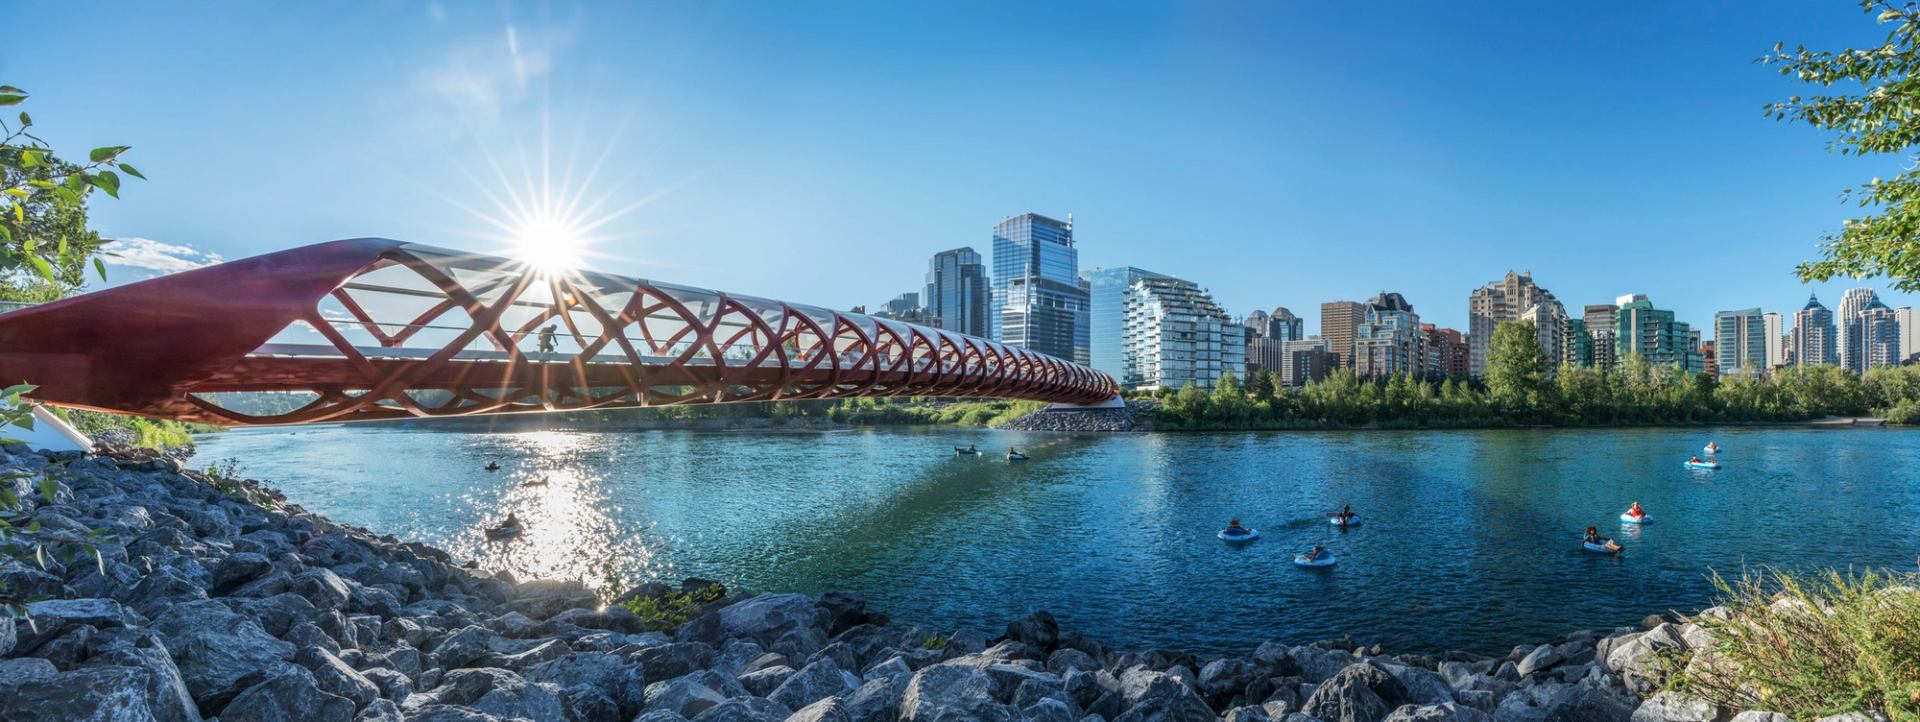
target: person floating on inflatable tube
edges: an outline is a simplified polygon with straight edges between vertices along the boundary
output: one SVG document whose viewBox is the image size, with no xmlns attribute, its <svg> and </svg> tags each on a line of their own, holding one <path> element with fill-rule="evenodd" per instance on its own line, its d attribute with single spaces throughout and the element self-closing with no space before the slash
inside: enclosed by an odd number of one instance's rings
<svg viewBox="0 0 1920 722">
<path fill-rule="evenodd" d="M 1641 506 L 1637 501 L 1631 503 L 1630 507 L 1627 513 L 1631 516 L 1637 518 L 1644 517 L 1645 513 Z"/>
<path fill-rule="evenodd" d="M 1237 518 L 1230 519 L 1227 529 L 1230 533 L 1245 533 L 1246 529 Z"/>
<path fill-rule="evenodd" d="M 1689 463 L 1696 464 L 1704 463 L 1696 456 L 1690 457 Z"/>
<path fill-rule="evenodd" d="M 1616 552 L 1621 549 L 1612 539 L 1599 536 L 1597 527 L 1593 526 L 1586 527 L 1585 537 L 1582 542 L 1603 547 Z"/>
<path fill-rule="evenodd" d="M 1312 562 L 1318 561 L 1327 556 L 1327 552 L 1322 546 L 1316 545 L 1305 555 L 1305 561 Z"/>
<path fill-rule="evenodd" d="M 1351 509 L 1350 505 L 1343 505 L 1342 509 L 1336 516 L 1343 524 L 1351 522 L 1352 519 L 1357 516 Z"/>
</svg>

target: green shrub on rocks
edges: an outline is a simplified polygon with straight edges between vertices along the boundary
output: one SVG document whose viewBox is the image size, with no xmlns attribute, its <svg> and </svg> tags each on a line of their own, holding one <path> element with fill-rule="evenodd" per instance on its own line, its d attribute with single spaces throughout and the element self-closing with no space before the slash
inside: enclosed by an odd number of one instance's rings
<svg viewBox="0 0 1920 722">
<path fill-rule="evenodd" d="M 724 587 L 713 584 L 698 587 L 685 591 L 666 591 L 658 595 L 638 597 L 624 602 L 620 605 L 640 618 L 646 630 L 671 634 L 701 613 L 704 604 L 718 600 L 725 594 Z"/>
<path fill-rule="evenodd" d="M 1880 712 L 1895 720 L 1920 720 L 1920 574 L 1830 572 L 1805 576 L 1767 570 L 1730 581 L 1716 576 L 1714 580 L 1726 603 L 1695 619 L 1712 643 L 1677 665 L 1668 682 L 1669 688 L 1735 709 L 1776 711 L 1805 721 L 1855 711 Z"/>
</svg>

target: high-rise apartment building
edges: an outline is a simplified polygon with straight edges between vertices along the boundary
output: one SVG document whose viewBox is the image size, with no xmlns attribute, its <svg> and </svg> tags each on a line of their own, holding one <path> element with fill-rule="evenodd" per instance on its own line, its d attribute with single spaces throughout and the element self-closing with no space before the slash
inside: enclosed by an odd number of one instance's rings
<svg viewBox="0 0 1920 722">
<path fill-rule="evenodd" d="M 1810 294 L 1808 303 L 1796 314 L 1791 346 L 1795 364 L 1802 367 L 1824 365 L 1836 365 L 1838 361 L 1836 331 L 1833 313 L 1817 300 L 1817 296 Z"/>
<path fill-rule="evenodd" d="M 1590 304 L 1583 308 L 1583 319 L 1586 331 L 1592 343 L 1592 366 L 1605 370 L 1611 370 L 1616 363 L 1615 352 L 1615 324 L 1618 307 L 1611 304 Z"/>
<path fill-rule="evenodd" d="M 1904 365 L 1909 362 L 1915 360 L 1915 355 L 1920 353 L 1920 313 L 1912 307 L 1902 307 L 1895 310 L 1895 316 L 1899 329 L 1901 341 L 1900 350 L 1900 363 Z"/>
<path fill-rule="evenodd" d="M 922 297 L 927 313 L 941 328 L 958 333 L 990 338 L 990 308 L 992 292 L 986 268 L 979 253 L 969 246 L 936 253 L 930 260 Z"/>
<path fill-rule="evenodd" d="M 1284 346 L 1287 354 L 1285 371 L 1281 374 L 1287 386 L 1302 387 L 1309 383 L 1324 380 L 1337 365 L 1337 358 L 1328 351 L 1323 339 L 1318 336 L 1312 336 L 1305 339 L 1286 342 Z"/>
<path fill-rule="evenodd" d="M 1425 371 L 1424 335 L 1421 331 L 1418 315 L 1401 294 L 1382 291 L 1366 304 L 1364 320 L 1356 329 L 1353 367 L 1360 376 L 1383 378 L 1405 373 L 1418 374 Z"/>
<path fill-rule="evenodd" d="M 1644 294 L 1633 294 L 1618 298 L 1615 326 L 1616 341 L 1615 355 L 1617 360 L 1623 360 L 1630 354 L 1642 355 L 1649 363 L 1675 365 L 1688 372 L 1697 373 L 1705 371 L 1704 360 L 1698 350 L 1698 343 L 1689 324 L 1675 320 L 1674 312 L 1655 308 Z"/>
<path fill-rule="evenodd" d="M 1854 320 L 1867 305 L 1877 299 L 1875 292 L 1870 288 L 1861 287 L 1844 290 L 1842 298 L 1835 311 L 1838 363 L 1843 367 L 1858 371 L 1864 370 L 1864 366 L 1855 354 L 1856 344 L 1852 334 Z"/>
<path fill-rule="evenodd" d="M 1134 283 L 1145 278 L 1170 278 L 1166 275 L 1133 267 L 1094 268 L 1084 274 L 1089 296 L 1088 360 L 1090 366 L 1118 380 L 1123 378 L 1127 371 L 1127 363 L 1125 358 L 1128 315 L 1127 296 Z"/>
<path fill-rule="evenodd" d="M 1561 304 L 1550 296 L 1524 310 L 1516 320 L 1533 324 L 1537 342 L 1544 358 L 1548 361 L 1550 374 L 1557 373 L 1557 366 L 1565 358 L 1565 328 L 1567 317 Z"/>
<path fill-rule="evenodd" d="M 1699 344 L 1699 353 L 1703 360 L 1703 366 L 1708 377 L 1717 379 L 1719 375 L 1719 366 L 1716 353 L 1716 341 L 1706 341 Z"/>
<path fill-rule="evenodd" d="M 1470 293 L 1468 338 L 1470 346 L 1470 373 L 1476 378 L 1485 375 L 1487 351 L 1494 328 L 1500 323 L 1520 320 L 1520 316 L 1532 307 L 1554 299 L 1551 293 L 1535 284 L 1529 273 L 1516 273 L 1510 270 L 1503 279 L 1476 289 Z M 1557 358 L 1557 354 L 1550 354 L 1548 358 Z"/>
<path fill-rule="evenodd" d="M 1766 350 L 1766 356 L 1764 372 L 1770 375 L 1776 369 L 1786 364 L 1786 356 L 1787 352 L 1785 339 L 1783 335 L 1783 318 L 1779 313 L 1767 312 L 1762 314 L 1763 322 L 1763 332 L 1766 336 L 1765 344 Z"/>
<path fill-rule="evenodd" d="M 1875 367 L 1900 364 L 1901 335 L 1896 312 L 1874 296 L 1858 313 L 1850 323 L 1851 329 L 1849 340 L 1854 346 L 1854 358 L 1859 364 L 1858 371 L 1863 372 Z"/>
<path fill-rule="evenodd" d="M 1715 372 L 1717 376 L 1734 376 L 1744 371 L 1756 377 L 1765 375 L 1771 370 L 1768 361 L 1768 339 L 1773 338 L 1776 346 L 1779 339 L 1767 331 L 1765 314 L 1758 308 L 1717 312 L 1714 323 Z"/>
<path fill-rule="evenodd" d="M 1585 318 L 1567 318 L 1562 324 L 1564 341 L 1563 354 L 1558 363 L 1579 367 L 1590 368 L 1595 365 L 1594 342 L 1586 327 Z"/>
<path fill-rule="evenodd" d="M 994 340 L 1083 364 L 1089 363 L 1089 292 L 1080 282 L 1071 218 L 1066 223 L 1031 212 L 1005 219 L 995 227 L 993 239 L 992 324 Z"/>
<path fill-rule="evenodd" d="M 1466 377 L 1470 372 L 1470 351 L 1465 337 L 1458 330 L 1439 327 L 1433 324 L 1422 324 L 1426 353 L 1426 374 L 1432 378 L 1447 377 L 1451 378 Z"/>
<path fill-rule="evenodd" d="M 1333 354 L 1335 367 L 1353 367 L 1354 345 L 1359 326 L 1366 321 L 1366 304 L 1349 301 L 1334 301 L 1322 304 L 1320 322 L 1321 336 L 1329 353 Z"/>
<path fill-rule="evenodd" d="M 1245 326 L 1234 322 L 1206 291 L 1190 281 L 1168 277 L 1144 277 L 1135 281 L 1126 296 L 1127 318 L 1125 341 L 1126 372 L 1122 383 L 1142 389 L 1181 388 L 1190 382 L 1203 389 L 1213 389 L 1225 374 L 1239 375 L 1245 368 Z"/>
</svg>

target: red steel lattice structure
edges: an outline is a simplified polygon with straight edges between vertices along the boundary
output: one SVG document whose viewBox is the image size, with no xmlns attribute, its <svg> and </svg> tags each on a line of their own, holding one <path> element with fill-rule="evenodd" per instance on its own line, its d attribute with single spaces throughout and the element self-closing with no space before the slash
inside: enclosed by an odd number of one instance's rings
<svg viewBox="0 0 1920 722">
<path fill-rule="evenodd" d="M 319 244 L 155 278 L 0 315 L 0 379 L 38 383 L 34 398 L 52 404 L 218 424 L 279 424 L 681 404 L 868 396 L 998 397 L 1073 403 L 1107 402 L 1118 393 L 1111 377 L 1086 367 L 975 337 L 870 316 L 592 272 L 542 270 L 528 263 L 382 239 L 352 239 Z M 289 392 L 268 398 L 296 401 L 266 410 L 231 402 L 231 392 Z"/>
</svg>

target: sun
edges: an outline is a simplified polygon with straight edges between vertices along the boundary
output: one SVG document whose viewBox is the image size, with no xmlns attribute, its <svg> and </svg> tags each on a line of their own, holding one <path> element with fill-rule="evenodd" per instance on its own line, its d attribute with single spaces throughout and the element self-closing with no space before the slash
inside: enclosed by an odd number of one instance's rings
<svg viewBox="0 0 1920 722">
<path fill-rule="evenodd" d="M 541 270 L 552 272 L 574 269 L 580 265 L 587 243 L 585 234 L 579 224 L 561 215 L 542 212 L 515 219 L 511 236 L 515 249 L 514 255 L 523 261 Z"/>
</svg>

